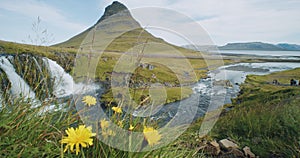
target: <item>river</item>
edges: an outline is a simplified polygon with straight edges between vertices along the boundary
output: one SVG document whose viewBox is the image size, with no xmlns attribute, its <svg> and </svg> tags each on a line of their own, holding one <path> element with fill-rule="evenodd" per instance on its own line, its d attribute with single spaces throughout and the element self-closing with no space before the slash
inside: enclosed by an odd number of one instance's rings
<svg viewBox="0 0 300 158">
<path fill-rule="evenodd" d="M 152 119 L 157 120 L 163 125 L 177 117 L 180 117 L 180 119 L 189 120 L 193 119 L 194 120 L 204 115 L 209 108 L 211 110 L 222 107 L 225 104 L 231 103 L 231 99 L 236 97 L 240 90 L 239 85 L 245 81 L 247 75 L 251 74 L 260 75 L 264 75 L 280 71 L 288 70 L 300 67 L 300 63 L 284 62 L 267 62 L 263 63 L 241 63 L 228 65 L 220 67 L 215 70 L 208 73 L 208 79 L 202 79 L 196 84 L 192 88 L 194 93 L 190 97 L 180 101 L 164 105 L 160 110 L 160 111 L 153 115 Z M 216 81 L 220 81 L 221 80 L 229 80 L 232 86 L 233 87 L 226 87 L 212 84 Z"/>
</svg>

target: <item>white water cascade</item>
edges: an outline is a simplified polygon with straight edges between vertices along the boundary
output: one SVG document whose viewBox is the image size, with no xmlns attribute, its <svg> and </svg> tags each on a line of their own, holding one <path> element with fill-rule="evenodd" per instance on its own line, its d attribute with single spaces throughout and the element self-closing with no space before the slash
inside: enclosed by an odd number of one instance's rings
<svg viewBox="0 0 300 158">
<path fill-rule="evenodd" d="M 0 67 L 6 74 L 11 84 L 11 92 L 15 97 L 19 97 L 20 96 L 26 98 L 35 99 L 35 94 L 31 89 L 29 86 L 16 72 L 13 65 L 12 65 L 6 57 L 2 56 L 1 58 L 0 56 Z"/>
<path fill-rule="evenodd" d="M 2 93 L 0 91 L 0 111 L 2 108 Z"/>
<path fill-rule="evenodd" d="M 73 80 L 72 76 L 65 72 L 65 70 L 59 65 L 54 61 L 47 58 L 43 58 L 44 63 L 47 65 L 48 69 L 50 72 L 51 78 L 55 80 L 54 81 L 53 94 L 57 97 L 63 97 L 68 96 L 72 94 L 74 90 L 74 86 L 75 84 Z"/>
<path fill-rule="evenodd" d="M 61 97 L 65 97 L 70 95 L 79 93 L 83 93 L 98 89 L 99 87 L 98 85 L 92 84 L 94 85 L 89 85 L 82 83 L 75 83 L 71 75 L 65 72 L 65 70 L 56 62 L 52 60 L 47 58 L 43 58 L 44 63 L 47 65 L 48 69 L 50 72 L 51 77 L 54 81 L 54 85 L 53 89 L 54 89 L 53 93 L 56 97 L 60 98 Z"/>
</svg>

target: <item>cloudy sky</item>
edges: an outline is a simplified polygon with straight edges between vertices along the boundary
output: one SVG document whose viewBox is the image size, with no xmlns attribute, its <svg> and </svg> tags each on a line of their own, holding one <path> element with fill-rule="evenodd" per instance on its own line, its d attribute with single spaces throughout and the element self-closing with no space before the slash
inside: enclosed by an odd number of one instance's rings
<svg viewBox="0 0 300 158">
<path fill-rule="evenodd" d="M 119 0 L 130 9 L 134 9 L 144 7 L 155 7 L 171 9 L 193 20 L 200 27 L 205 30 L 215 44 L 222 45 L 231 42 L 244 42 L 259 41 L 271 43 L 280 43 L 284 42 L 300 44 L 300 0 L 294 0 L 222 0 L 157 0 L 153 1 L 147 0 Z M 31 43 L 29 36 L 33 37 L 35 34 L 31 26 L 36 22 L 38 17 L 41 19 L 40 28 L 47 29 L 48 34 L 54 35 L 49 38 L 50 44 L 62 42 L 79 33 L 95 23 L 103 13 L 106 6 L 113 2 L 110 0 L 23 0 L 0 0 L 0 40 L 3 40 L 26 43 Z M 156 35 L 161 37 L 172 43 L 179 44 L 186 44 L 176 40 L 173 36 L 153 31 Z M 194 29 L 188 29 L 193 34 Z M 141 25 L 148 25 L 143 23 Z"/>
</svg>

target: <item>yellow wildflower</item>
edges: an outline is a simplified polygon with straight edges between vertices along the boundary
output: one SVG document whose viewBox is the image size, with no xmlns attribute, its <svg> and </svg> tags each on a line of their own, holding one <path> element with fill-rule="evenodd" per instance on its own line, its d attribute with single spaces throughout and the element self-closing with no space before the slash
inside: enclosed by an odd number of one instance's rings
<svg viewBox="0 0 300 158">
<path fill-rule="evenodd" d="M 104 119 L 103 119 L 100 121 L 100 125 L 102 129 L 108 128 L 109 124 L 109 121 L 108 121 Z"/>
<path fill-rule="evenodd" d="M 110 130 L 102 130 L 102 135 L 105 139 L 109 137 L 107 136 L 115 136 L 115 132 L 109 129 Z"/>
<path fill-rule="evenodd" d="M 87 95 L 89 96 L 84 96 L 82 100 L 86 105 L 91 106 L 96 104 L 97 102 L 95 97 L 91 96 Z"/>
<path fill-rule="evenodd" d="M 124 127 L 123 122 L 124 121 L 118 121 L 118 123 L 117 123 L 119 127 L 123 128 Z"/>
<path fill-rule="evenodd" d="M 90 137 L 97 135 L 94 133 L 92 133 L 92 128 L 90 127 L 85 127 L 85 125 L 80 125 L 79 127 L 75 129 L 72 127 L 67 129 L 66 132 L 68 136 L 63 138 L 61 142 L 61 143 L 65 144 L 63 143 L 67 144 L 64 150 L 65 153 L 68 149 L 68 146 L 70 149 L 72 153 L 74 150 L 74 145 L 76 148 L 76 154 L 77 156 L 80 151 L 80 149 L 79 145 L 80 145 L 84 148 L 88 146 L 89 145 L 93 145 L 93 139 Z"/>
<path fill-rule="evenodd" d="M 130 124 L 129 130 L 132 131 L 134 128 L 134 126 Z"/>
<path fill-rule="evenodd" d="M 122 111 L 121 107 L 112 107 L 112 110 L 117 113 L 122 113 Z"/>
<path fill-rule="evenodd" d="M 150 146 L 157 144 L 158 144 L 160 139 L 161 139 L 161 135 L 159 134 L 157 130 L 156 131 L 153 127 L 149 127 L 145 126 L 143 130 L 143 133 L 145 138 Z"/>
</svg>

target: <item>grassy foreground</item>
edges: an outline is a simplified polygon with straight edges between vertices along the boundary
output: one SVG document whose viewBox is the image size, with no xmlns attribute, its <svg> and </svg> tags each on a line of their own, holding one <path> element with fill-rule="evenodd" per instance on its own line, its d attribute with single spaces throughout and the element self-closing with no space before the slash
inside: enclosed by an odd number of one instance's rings
<svg viewBox="0 0 300 158">
<path fill-rule="evenodd" d="M 19 99 L 17 104 L 6 105 L 0 112 L 0 117 L 1 121 L 0 126 L 0 153 L 1 157 L 192 157 L 192 155 L 196 155 L 201 156 L 201 154 L 197 154 L 196 150 L 178 148 L 171 145 L 163 148 L 147 152 L 138 153 L 134 153 L 118 150 L 106 145 L 95 138 L 93 140 L 93 145 L 88 148 L 81 149 L 79 156 L 69 151 L 63 152 L 65 145 L 61 144 L 62 137 L 66 135 L 65 130 L 70 127 L 76 127 L 82 123 L 75 111 L 46 113 L 42 115 L 37 115 L 47 104 L 35 109 L 30 108 L 31 105 Z"/>
<path fill-rule="evenodd" d="M 108 146 L 101 142 L 97 139 L 93 137 L 93 145 L 88 148 L 82 149 L 78 156 L 70 151 L 63 152 L 65 145 L 61 145 L 61 140 L 67 134 L 65 130 L 71 127 L 77 127 L 83 123 L 80 119 L 72 104 L 66 106 L 71 110 L 45 113 L 41 114 L 40 112 L 49 105 L 58 104 L 49 100 L 49 102 L 41 102 L 39 108 L 32 108 L 32 103 L 26 101 L 21 99 L 13 99 L 9 94 L 9 85 L 6 77 L 3 72 L 0 80 L 4 82 L 3 97 L 3 101 L 0 113 L 1 122 L 0 125 L 0 157 L 87 157 L 186 157 L 191 157 L 196 155 L 200 156 L 203 154 L 198 154 L 196 149 L 182 148 L 176 147 L 171 144 L 165 147 L 153 151 L 138 153 L 125 152 Z M 30 76 L 33 72 L 35 64 L 31 64 L 27 66 L 21 63 L 26 59 L 17 58 L 22 54 L 38 57 L 47 57 L 57 61 L 67 70 L 67 66 L 71 67 L 76 52 L 72 48 L 64 49 L 52 47 L 42 47 L 18 44 L 14 43 L 1 41 L 0 45 L 2 53 L 16 56 L 16 62 L 18 73 L 24 72 L 23 76 L 30 78 Z M 168 98 L 167 101 L 170 102 L 175 101 L 182 97 L 180 87 L 167 87 Z M 176 82 L 175 77 L 169 70 L 162 67 L 155 70 L 158 79 L 165 79 L 164 76 L 171 82 Z M 201 59 L 193 59 L 194 64 L 198 66 L 206 66 L 205 61 Z M 115 62 L 113 57 L 115 57 L 114 53 L 106 54 L 109 58 L 106 62 Z M 192 91 L 188 88 L 182 90 L 186 98 Z M 35 91 L 38 98 L 43 95 L 42 90 L 46 88 L 42 86 L 40 91 Z M 137 77 L 142 78 L 150 75 L 144 71 L 138 71 L 142 75 Z M 136 124 L 136 131 L 143 131 L 143 126 L 141 124 Z M 136 94 L 146 95 L 145 90 L 138 89 Z M 128 130 L 129 123 L 124 121 L 124 128 Z M 207 70 L 200 70 L 203 76 Z M 38 78 L 45 80 L 50 76 L 44 75 L 45 78 Z M 99 70 L 110 70 L 100 67 Z M 134 99 L 138 102 L 140 98 L 136 97 Z M 180 59 L 174 59 L 174 63 Z M 196 60 L 202 60 L 198 64 Z M 97 74 L 98 78 L 103 74 Z M 155 122 L 151 123 L 155 128 Z M 31 82 L 27 82 L 31 85 Z M 114 122 L 117 124 L 120 122 Z"/>
</svg>

